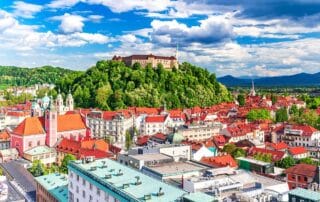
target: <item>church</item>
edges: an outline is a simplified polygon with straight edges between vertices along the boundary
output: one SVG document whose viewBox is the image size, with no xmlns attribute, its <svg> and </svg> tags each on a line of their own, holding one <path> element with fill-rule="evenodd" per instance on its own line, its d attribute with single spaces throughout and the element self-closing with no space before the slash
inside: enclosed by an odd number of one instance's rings
<svg viewBox="0 0 320 202">
<path fill-rule="evenodd" d="M 63 138 L 67 138 L 73 140 L 81 140 L 89 135 L 89 130 L 87 126 L 83 117 L 78 113 L 72 112 L 73 108 L 73 99 L 70 92 L 66 99 L 67 106 L 64 107 L 61 94 L 59 93 L 56 100 L 51 99 L 46 96 L 42 99 L 40 104 L 37 103 L 33 105 L 34 107 L 32 112 L 32 116 L 24 119 L 16 128 L 9 132 L 11 137 L 11 147 L 17 149 L 21 157 L 24 152 L 38 146 L 42 146 L 55 147 L 59 141 Z"/>
</svg>

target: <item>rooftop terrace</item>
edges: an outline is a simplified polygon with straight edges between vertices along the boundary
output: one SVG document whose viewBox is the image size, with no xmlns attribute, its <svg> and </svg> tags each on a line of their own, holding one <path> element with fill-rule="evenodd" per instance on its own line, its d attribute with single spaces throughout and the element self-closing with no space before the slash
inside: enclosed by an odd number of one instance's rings
<svg viewBox="0 0 320 202">
<path fill-rule="evenodd" d="M 119 195 L 126 200 L 137 201 L 144 201 L 145 197 L 150 197 L 149 201 L 155 202 L 172 201 L 176 201 L 180 199 L 186 192 L 182 190 L 150 177 L 145 175 L 140 172 L 109 159 L 100 159 L 87 163 L 80 161 L 75 161 L 69 164 L 68 169 L 86 178 L 89 182 L 94 184 L 103 190 L 108 191 L 112 190 L 114 193 Z"/>
</svg>

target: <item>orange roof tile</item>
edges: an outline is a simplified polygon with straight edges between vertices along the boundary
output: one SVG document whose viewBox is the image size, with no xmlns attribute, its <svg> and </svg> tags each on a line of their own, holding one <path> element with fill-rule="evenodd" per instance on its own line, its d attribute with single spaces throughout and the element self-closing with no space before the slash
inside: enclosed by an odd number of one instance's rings
<svg viewBox="0 0 320 202">
<path fill-rule="evenodd" d="M 77 130 L 86 129 L 86 126 L 80 114 L 69 114 L 67 115 L 59 115 L 58 118 L 58 126 L 57 131 L 59 132 L 66 131 Z"/>
<path fill-rule="evenodd" d="M 303 147 L 293 147 L 289 148 L 289 153 L 292 155 L 297 155 L 307 153 L 307 150 Z"/>
<path fill-rule="evenodd" d="M 10 136 L 8 132 L 6 131 L 4 131 L 0 133 L 0 141 L 5 141 L 10 139 Z"/>
<path fill-rule="evenodd" d="M 45 132 L 41 123 L 38 117 L 28 117 L 24 119 L 24 121 L 19 124 L 13 131 L 13 133 L 18 135 L 25 136 L 30 135 L 45 134 Z"/>
<path fill-rule="evenodd" d="M 285 173 L 287 173 L 299 175 L 311 177 L 315 177 L 317 168 L 317 166 L 313 165 L 305 164 L 301 163 L 303 164 L 298 164 L 289 168 L 285 170 Z"/>
<path fill-rule="evenodd" d="M 236 167 L 238 166 L 236 160 L 235 162 L 234 158 L 229 154 L 226 155 L 213 157 L 203 157 L 201 160 L 201 162 L 214 167 L 226 167 L 224 166 Z"/>
</svg>

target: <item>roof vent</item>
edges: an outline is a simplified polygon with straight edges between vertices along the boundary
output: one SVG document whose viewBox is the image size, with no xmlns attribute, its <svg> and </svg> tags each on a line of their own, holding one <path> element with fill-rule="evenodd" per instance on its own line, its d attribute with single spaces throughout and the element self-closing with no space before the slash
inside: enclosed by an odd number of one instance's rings
<svg viewBox="0 0 320 202">
<path fill-rule="evenodd" d="M 135 176 L 136 180 L 135 185 L 139 185 L 143 183 L 140 181 L 140 177 L 139 176 Z"/>
<path fill-rule="evenodd" d="M 120 176 L 124 175 L 123 174 L 123 173 L 121 169 L 119 169 L 117 174 L 115 175 Z"/>
<path fill-rule="evenodd" d="M 163 196 L 164 194 L 163 190 L 162 192 L 162 187 L 160 187 L 158 192 L 157 195 L 158 196 Z"/>
<path fill-rule="evenodd" d="M 109 166 L 106 165 L 106 161 L 102 161 L 101 160 L 102 164 L 101 168 L 107 168 Z"/>
<path fill-rule="evenodd" d="M 147 200 L 151 200 L 151 194 L 147 194 L 146 196 L 145 194 L 143 199 L 146 201 Z"/>
<path fill-rule="evenodd" d="M 110 169 L 109 172 L 114 172 L 116 170 L 114 169 Z"/>
<path fill-rule="evenodd" d="M 124 189 L 129 187 L 129 183 L 124 183 L 126 184 L 123 184 L 122 188 Z"/>
<path fill-rule="evenodd" d="M 105 177 L 105 179 L 111 179 L 112 175 L 110 174 L 106 174 Z"/>
<path fill-rule="evenodd" d="M 94 171 L 98 168 L 96 166 L 92 166 L 90 169 L 90 171 Z"/>
</svg>

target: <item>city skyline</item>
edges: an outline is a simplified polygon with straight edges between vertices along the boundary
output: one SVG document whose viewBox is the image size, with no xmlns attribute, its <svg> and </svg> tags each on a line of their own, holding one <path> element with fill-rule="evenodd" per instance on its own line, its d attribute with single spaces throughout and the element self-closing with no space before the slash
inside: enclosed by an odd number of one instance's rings
<svg viewBox="0 0 320 202">
<path fill-rule="evenodd" d="M 153 1 L 139 0 L 132 1 L 88 0 L 48 0 L 44 1 L 34 0 L 26 1 L 0 1 L 0 46 L 2 50 L 0 54 L 1 65 L 12 65 L 28 67 L 34 67 L 46 65 L 58 66 L 80 70 L 84 70 L 94 65 L 98 60 L 111 59 L 113 55 L 149 54 L 150 53 L 170 56 L 175 54 L 177 44 L 179 44 L 179 61 L 186 61 L 208 69 L 220 76 L 226 75 L 243 76 L 268 76 L 289 75 L 303 72 L 314 73 L 319 71 L 320 26 L 318 22 L 320 17 L 320 2 L 308 1 L 266 1 L 262 0 L 255 4 L 245 1 L 230 2 L 218 1 L 158 0 Z"/>
</svg>

